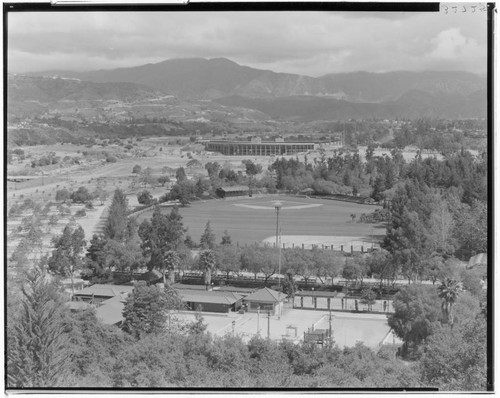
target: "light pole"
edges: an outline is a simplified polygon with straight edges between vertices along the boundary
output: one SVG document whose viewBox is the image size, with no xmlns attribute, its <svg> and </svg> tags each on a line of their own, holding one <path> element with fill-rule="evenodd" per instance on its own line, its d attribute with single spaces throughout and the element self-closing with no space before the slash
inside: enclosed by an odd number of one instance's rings
<svg viewBox="0 0 500 398">
<path fill-rule="evenodd" d="M 260 306 L 258 306 L 257 309 L 257 334 L 261 335 L 260 334 L 260 329 L 259 325 L 260 317 Z"/>
<path fill-rule="evenodd" d="M 279 213 L 282 206 L 282 202 L 278 201 L 276 203 L 275 201 L 276 216 L 277 214 L 276 223 L 276 246 L 278 249 L 279 256 L 278 261 L 278 288 L 280 288 L 281 274 L 281 246 L 279 236 Z"/>
<path fill-rule="evenodd" d="M 267 315 L 268 321 L 267 336 L 268 340 L 270 337 L 270 312 L 269 310 Z"/>
<path fill-rule="evenodd" d="M 329 310 L 329 345 L 331 348 L 333 340 L 332 337 L 332 326 L 331 321 L 332 323 L 332 312 L 333 311 Z"/>
</svg>

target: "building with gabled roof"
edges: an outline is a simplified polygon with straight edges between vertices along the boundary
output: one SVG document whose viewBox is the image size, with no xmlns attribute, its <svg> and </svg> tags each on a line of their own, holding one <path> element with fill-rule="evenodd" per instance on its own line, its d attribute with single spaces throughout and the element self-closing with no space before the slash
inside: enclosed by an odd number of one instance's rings
<svg viewBox="0 0 500 398">
<path fill-rule="evenodd" d="M 282 293 L 269 288 L 265 287 L 245 297 L 243 301 L 245 305 L 246 304 L 248 312 L 255 312 L 259 311 L 266 312 L 271 312 L 271 314 L 275 315 L 279 314 L 282 310 L 283 302 L 286 296 Z"/>
<path fill-rule="evenodd" d="M 216 189 L 216 193 L 219 197 L 224 198 L 228 197 L 241 196 L 249 195 L 249 188 L 250 187 L 241 185 L 242 186 L 236 186 L 220 187 Z"/>
<path fill-rule="evenodd" d="M 89 302 L 96 305 L 100 304 L 100 303 L 109 299 L 123 294 L 127 294 L 133 291 L 134 286 L 128 285 L 97 284 L 96 284 L 87 287 L 75 292 L 74 297 L 78 300 Z"/>
<path fill-rule="evenodd" d="M 241 308 L 242 304 L 243 295 L 228 291 L 217 291 L 213 290 L 209 291 L 205 290 L 187 289 L 176 289 L 182 300 L 186 305 L 188 310 L 208 312 L 213 312 L 226 313 L 232 311 L 236 311 Z"/>
<path fill-rule="evenodd" d="M 76 291 L 72 301 L 65 304 L 73 311 L 81 311 L 92 307 L 95 308 L 96 316 L 103 324 L 112 325 L 119 325 L 123 322 L 123 317 L 122 313 L 128 296 L 133 290 L 135 286 L 127 285 L 95 284 L 77 291 Z"/>
<path fill-rule="evenodd" d="M 112 325 L 120 325 L 124 319 L 122 315 L 128 293 L 124 293 L 104 301 L 96 309 L 96 316 L 103 324 Z"/>
</svg>

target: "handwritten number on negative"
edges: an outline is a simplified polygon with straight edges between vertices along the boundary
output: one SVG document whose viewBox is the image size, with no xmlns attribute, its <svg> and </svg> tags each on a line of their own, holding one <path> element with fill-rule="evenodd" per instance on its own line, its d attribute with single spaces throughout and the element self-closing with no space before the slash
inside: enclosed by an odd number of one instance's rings
<svg viewBox="0 0 500 398">
<path fill-rule="evenodd" d="M 462 13 L 470 12 L 475 13 L 477 7 L 479 11 L 484 12 L 488 9 L 485 5 L 478 6 L 474 5 L 469 6 L 461 5 L 461 13 Z M 450 7 L 452 9 L 454 14 L 456 14 L 459 8 L 459 6 L 453 6 L 449 7 L 446 5 L 442 5 L 442 10 L 443 10 L 445 14 L 449 14 Z"/>
</svg>

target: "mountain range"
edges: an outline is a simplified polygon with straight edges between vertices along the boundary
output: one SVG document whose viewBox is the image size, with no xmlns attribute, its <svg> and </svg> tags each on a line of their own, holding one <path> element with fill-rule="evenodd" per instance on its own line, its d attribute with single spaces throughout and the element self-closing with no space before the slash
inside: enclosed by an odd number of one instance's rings
<svg viewBox="0 0 500 398">
<path fill-rule="evenodd" d="M 171 95 L 180 99 L 195 101 L 212 101 L 225 106 L 252 109 L 268 115 L 270 119 L 301 120 L 328 120 L 352 118 L 360 119 L 373 117 L 386 119 L 427 117 L 450 118 L 486 118 L 486 78 L 468 72 L 452 71 L 448 72 L 426 71 L 420 72 L 400 71 L 381 73 L 360 72 L 328 74 L 316 77 L 270 71 L 243 66 L 224 58 L 207 59 L 191 58 L 166 60 L 160 63 L 124 68 L 83 72 L 65 71 L 48 71 L 31 74 L 34 76 L 56 76 L 81 80 L 93 84 L 91 92 L 102 92 L 105 98 L 107 89 L 122 97 L 129 92 L 130 96 Z M 48 89 L 47 97 L 58 94 L 57 89 Z"/>
</svg>

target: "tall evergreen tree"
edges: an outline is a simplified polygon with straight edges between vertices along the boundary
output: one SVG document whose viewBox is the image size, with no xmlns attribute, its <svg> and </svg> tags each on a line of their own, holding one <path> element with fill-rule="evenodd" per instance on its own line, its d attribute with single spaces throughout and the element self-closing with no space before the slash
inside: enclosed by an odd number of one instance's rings
<svg viewBox="0 0 500 398">
<path fill-rule="evenodd" d="M 379 201 L 383 199 L 383 197 L 382 193 L 385 189 L 385 183 L 384 178 L 380 175 L 378 175 L 375 180 L 374 183 L 373 190 L 371 194 L 371 198 L 376 201 Z"/>
<path fill-rule="evenodd" d="M 207 221 L 204 232 L 200 238 L 200 245 L 202 249 L 214 249 L 215 245 L 216 237 L 212 230 L 210 225 L 210 221 Z"/>
<path fill-rule="evenodd" d="M 425 274 L 426 261 L 433 256 L 436 245 L 431 232 L 431 216 L 436 204 L 436 196 L 430 192 L 427 186 L 414 181 L 407 181 L 404 186 L 397 189 L 391 204 L 391 216 L 385 237 L 381 246 L 390 252 L 401 266 L 403 272 L 409 281 L 416 281 L 417 277 L 422 278 Z"/>
<path fill-rule="evenodd" d="M 65 348 L 66 340 L 64 335 L 65 327 L 63 321 L 64 307 L 57 292 L 57 288 L 40 265 L 27 274 L 22 289 L 22 304 L 16 314 L 15 319 L 9 319 L 6 345 L 7 357 L 7 388 L 32 388 L 64 386 L 65 377 L 69 362 L 69 356 Z"/>
<path fill-rule="evenodd" d="M 111 274 L 106 267 L 106 257 L 105 248 L 108 241 L 103 234 L 97 235 L 95 233 L 89 243 L 89 247 L 85 256 L 85 263 L 83 267 L 82 275 L 86 278 L 88 278 L 92 281 L 98 281 L 107 280 Z"/>
<path fill-rule="evenodd" d="M 187 180 L 187 177 L 185 171 L 183 167 L 179 167 L 176 171 L 176 177 L 177 183 L 179 183 L 183 182 Z"/>
<path fill-rule="evenodd" d="M 220 244 L 223 245 L 230 245 L 232 244 L 232 240 L 230 235 L 229 234 L 227 230 L 225 230 Z"/>
<path fill-rule="evenodd" d="M 121 240 L 126 237 L 128 220 L 127 216 L 128 210 L 128 201 L 122 190 L 118 189 L 114 192 L 113 200 L 111 204 L 105 226 L 104 227 L 104 234 L 106 238 Z"/>
</svg>

